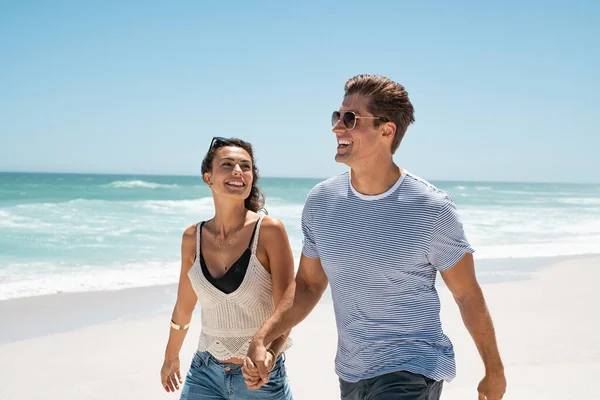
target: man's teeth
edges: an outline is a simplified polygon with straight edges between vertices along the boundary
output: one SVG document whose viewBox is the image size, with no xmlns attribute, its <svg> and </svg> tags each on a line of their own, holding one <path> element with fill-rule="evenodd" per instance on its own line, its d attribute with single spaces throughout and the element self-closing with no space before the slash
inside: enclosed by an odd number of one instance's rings
<svg viewBox="0 0 600 400">
<path fill-rule="evenodd" d="M 352 143 L 352 142 L 345 140 L 339 140 L 338 143 L 338 145 L 345 146 L 351 145 Z"/>
</svg>

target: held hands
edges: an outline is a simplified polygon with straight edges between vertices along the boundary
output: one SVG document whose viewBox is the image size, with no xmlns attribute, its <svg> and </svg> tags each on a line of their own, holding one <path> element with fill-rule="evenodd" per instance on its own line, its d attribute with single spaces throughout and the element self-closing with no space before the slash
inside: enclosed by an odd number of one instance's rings
<svg viewBox="0 0 600 400">
<path fill-rule="evenodd" d="M 275 362 L 273 355 L 270 351 L 268 351 L 262 342 L 255 341 L 253 340 L 250 346 L 242 368 L 242 372 L 245 378 L 248 389 L 254 390 L 269 382 L 269 374 L 273 367 Z"/>
<path fill-rule="evenodd" d="M 505 378 L 504 373 L 496 373 L 494 374 L 487 374 L 481 381 L 477 388 L 479 395 L 478 400 L 501 400 L 506 390 L 507 383 Z"/>
<path fill-rule="evenodd" d="M 168 392 L 174 392 L 179 389 L 179 385 L 182 384 L 182 379 L 180 373 L 180 364 L 179 357 L 175 359 L 170 361 L 165 360 L 161 369 L 161 383 L 163 388 Z"/>
</svg>

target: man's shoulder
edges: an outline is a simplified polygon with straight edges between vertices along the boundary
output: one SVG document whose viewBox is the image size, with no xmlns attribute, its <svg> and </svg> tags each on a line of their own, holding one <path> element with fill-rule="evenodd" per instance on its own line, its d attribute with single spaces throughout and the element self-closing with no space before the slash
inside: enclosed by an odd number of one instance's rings
<svg viewBox="0 0 600 400">
<path fill-rule="evenodd" d="M 328 195 L 332 195 L 336 193 L 340 193 L 340 190 L 347 190 L 349 179 L 347 171 L 336 176 L 332 177 L 320 182 L 313 187 L 310 191 L 308 195 L 308 199 L 313 199 L 321 197 Z"/>
<path fill-rule="evenodd" d="M 409 172 L 405 172 L 406 175 L 404 179 L 403 185 L 406 195 L 415 205 L 427 207 L 442 207 L 449 202 L 453 202 L 451 196 L 446 192 L 425 179 Z"/>
</svg>

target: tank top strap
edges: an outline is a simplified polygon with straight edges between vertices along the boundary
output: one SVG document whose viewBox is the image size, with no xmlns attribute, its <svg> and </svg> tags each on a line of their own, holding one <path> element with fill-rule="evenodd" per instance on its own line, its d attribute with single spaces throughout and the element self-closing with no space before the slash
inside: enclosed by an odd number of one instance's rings
<svg viewBox="0 0 600 400">
<path fill-rule="evenodd" d="M 256 230 L 254 236 L 254 240 L 252 246 L 252 254 L 255 255 L 256 253 L 257 248 L 259 239 L 259 236 L 261 224 L 264 217 L 264 214 L 260 216 L 258 221 L 257 223 Z"/>
</svg>

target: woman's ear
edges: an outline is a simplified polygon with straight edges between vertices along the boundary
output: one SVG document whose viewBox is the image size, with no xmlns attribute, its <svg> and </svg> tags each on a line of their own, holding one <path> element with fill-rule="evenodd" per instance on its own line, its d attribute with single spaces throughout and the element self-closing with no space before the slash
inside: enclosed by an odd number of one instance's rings
<svg viewBox="0 0 600 400">
<path fill-rule="evenodd" d="M 203 177 L 204 182 L 209 186 L 212 186 L 211 174 L 208 172 L 204 174 Z"/>
</svg>

